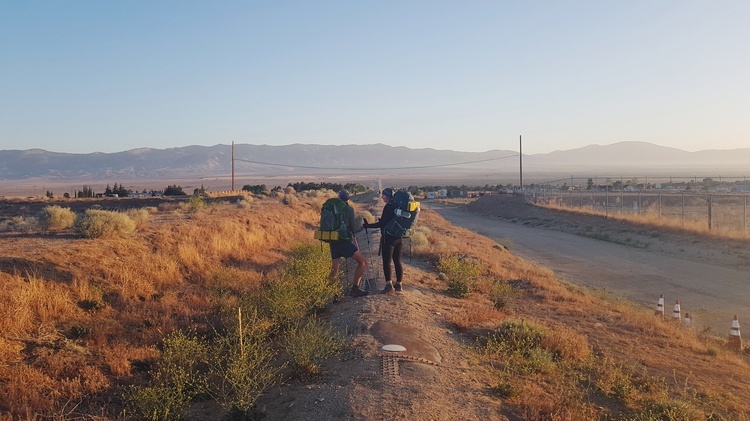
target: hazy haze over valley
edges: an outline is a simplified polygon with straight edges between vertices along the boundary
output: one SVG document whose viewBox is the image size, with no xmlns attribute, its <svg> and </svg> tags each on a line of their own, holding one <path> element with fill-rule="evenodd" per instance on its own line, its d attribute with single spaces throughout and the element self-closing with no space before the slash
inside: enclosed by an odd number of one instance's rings
<svg viewBox="0 0 750 421">
<path fill-rule="evenodd" d="M 235 169 L 236 189 L 245 184 L 263 183 L 270 186 L 281 185 L 296 181 L 370 182 L 381 178 L 387 183 L 424 185 L 429 184 L 457 185 L 466 184 L 519 184 L 519 151 L 507 150 L 493 150 L 480 153 L 387 146 L 382 144 L 333 146 L 297 144 L 282 146 L 235 144 Z M 35 195 L 46 186 L 65 189 L 82 184 L 104 185 L 114 183 L 126 183 L 135 190 L 161 188 L 173 183 L 193 188 L 203 185 L 213 191 L 231 189 L 232 145 L 216 145 L 161 149 L 143 148 L 114 153 L 73 154 L 50 152 L 38 149 L 22 150 L 0 150 L 0 195 Z M 541 154 L 523 155 L 524 184 L 541 183 L 565 178 L 612 177 L 664 178 L 744 177 L 750 174 L 750 148 L 691 152 L 642 142 L 622 142 L 609 145 L 592 145 L 581 148 Z"/>
</svg>

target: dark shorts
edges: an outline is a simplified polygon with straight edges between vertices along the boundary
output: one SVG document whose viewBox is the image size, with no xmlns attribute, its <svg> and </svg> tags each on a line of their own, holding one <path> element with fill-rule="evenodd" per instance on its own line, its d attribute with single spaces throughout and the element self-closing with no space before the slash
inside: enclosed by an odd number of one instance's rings
<svg viewBox="0 0 750 421">
<path fill-rule="evenodd" d="M 351 258 L 358 249 L 354 243 L 347 241 L 342 242 L 333 242 L 329 243 L 330 247 L 330 251 L 332 259 L 337 259 L 342 257 L 347 258 Z"/>
</svg>

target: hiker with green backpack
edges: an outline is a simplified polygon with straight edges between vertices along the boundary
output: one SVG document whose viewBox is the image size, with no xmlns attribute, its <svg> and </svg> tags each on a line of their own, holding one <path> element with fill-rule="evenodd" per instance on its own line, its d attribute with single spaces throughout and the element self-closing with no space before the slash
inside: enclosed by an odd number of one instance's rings
<svg viewBox="0 0 750 421">
<path fill-rule="evenodd" d="M 352 258 L 358 263 L 354 273 L 354 282 L 348 294 L 353 297 L 367 296 L 369 292 L 361 290 L 359 286 L 366 266 L 366 261 L 364 256 L 357 248 L 355 235 L 355 227 L 354 210 L 348 203 L 350 196 L 347 190 L 341 190 L 336 198 L 328 199 L 324 204 L 321 211 L 320 230 L 315 232 L 315 238 L 329 243 L 332 265 L 329 276 L 330 282 L 337 282 L 341 258 Z"/>
</svg>

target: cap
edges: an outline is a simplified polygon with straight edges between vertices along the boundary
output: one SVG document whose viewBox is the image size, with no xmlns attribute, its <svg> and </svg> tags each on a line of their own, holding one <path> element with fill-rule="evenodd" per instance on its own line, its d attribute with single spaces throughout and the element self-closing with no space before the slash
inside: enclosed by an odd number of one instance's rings
<svg viewBox="0 0 750 421">
<path fill-rule="evenodd" d="M 346 201 L 350 199 L 350 195 L 348 191 L 346 190 L 341 190 L 338 194 L 339 199 Z"/>
<path fill-rule="evenodd" d="M 385 188 L 382 192 L 382 194 L 387 196 L 392 198 L 394 193 L 392 188 Z"/>
</svg>

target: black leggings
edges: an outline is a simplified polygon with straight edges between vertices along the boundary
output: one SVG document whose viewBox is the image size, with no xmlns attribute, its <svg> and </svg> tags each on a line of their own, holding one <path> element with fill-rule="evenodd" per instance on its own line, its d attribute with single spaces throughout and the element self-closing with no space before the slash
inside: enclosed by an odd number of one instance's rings
<svg viewBox="0 0 750 421">
<path fill-rule="evenodd" d="M 393 262 L 396 275 L 396 281 L 401 282 L 403 278 L 403 269 L 401 261 L 402 247 L 402 239 L 384 235 L 382 254 L 383 267 L 386 283 L 390 283 L 392 278 L 391 275 L 391 259 Z"/>
</svg>

